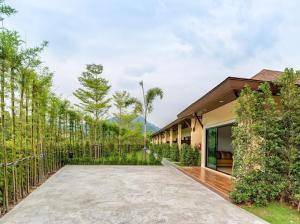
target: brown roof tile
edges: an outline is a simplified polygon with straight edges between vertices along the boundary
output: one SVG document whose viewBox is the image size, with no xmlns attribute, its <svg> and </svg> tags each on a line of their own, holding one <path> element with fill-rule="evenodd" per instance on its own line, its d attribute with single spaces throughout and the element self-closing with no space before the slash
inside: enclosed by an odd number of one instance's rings
<svg viewBox="0 0 300 224">
<path fill-rule="evenodd" d="M 262 70 L 251 78 L 251 79 L 265 81 L 273 81 L 277 78 L 284 72 L 280 71 L 273 70 L 264 69 Z M 298 79 L 297 84 L 300 84 L 300 80 L 299 81 Z"/>
<path fill-rule="evenodd" d="M 281 71 L 277 71 L 273 70 L 264 69 L 262 70 L 251 78 L 251 79 L 265 81 L 273 81 L 281 75 L 282 73 Z"/>
</svg>

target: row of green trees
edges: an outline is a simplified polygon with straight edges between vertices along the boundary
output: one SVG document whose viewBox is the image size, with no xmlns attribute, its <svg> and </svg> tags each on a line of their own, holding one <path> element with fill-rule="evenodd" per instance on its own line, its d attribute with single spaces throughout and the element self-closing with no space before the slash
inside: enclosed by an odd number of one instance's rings
<svg viewBox="0 0 300 224">
<path fill-rule="evenodd" d="M 237 125 L 233 128 L 234 164 L 233 175 L 235 178 L 235 189 L 230 196 L 238 203 L 249 203 L 265 204 L 273 200 L 279 200 L 294 203 L 299 203 L 300 199 L 300 93 L 300 88 L 295 84 L 300 78 L 299 72 L 296 72 L 292 69 L 286 69 L 284 73 L 272 84 L 264 83 L 260 85 L 258 91 L 252 90 L 249 86 L 244 89 L 239 97 L 236 111 L 237 115 Z M 274 96 L 275 91 L 278 95 Z"/>
<path fill-rule="evenodd" d="M 160 158 L 167 158 L 175 162 L 181 162 L 179 163 L 185 166 L 196 166 L 200 165 L 200 151 L 194 148 L 189 145 L 185 144 L 182 145 L 181 149 L 179 149 L 177 144 L 171 144 L 173 145 L 167 144 L 154 144 L 149 148 Z"/>
<path fill-rule="evenodd" d="M 59 96 L 51 90 L 53 73 L 46 67 L 42 63 L 40 55 L 48 43 L 44 42 L 35 47 L 27 47 L 18 32 L 2 27 L 0 35 L 0 134 L 1 141 L 0 146 L 0 207 L 2 213 L 7 212 L 9 207 L 9 203 L 16 203 L 30 192 L 30 188 L 36 185 L 46 177 L 69 161 L 72 156 L 97 159 L 101 156 L 101 148 L 105 145 L 123 145 L 127 144 L 136 145 L 141 145 L 146 142 L 147 132 L 143 137 L 143 125 L 134 121 L 141 114 L 148 115 L 153 109 L 153 101 L 158 97 L 162 98 L 163 94 L 162 90 L 158 88 L 153 88 L 144 93 L 144 85 L 141 83 L 143 94 L 143 102 L 132 96 L 126 91 L 117 91 L 110 99 L 109 94 L 111 87 L 108 80 L 102 78 L 103 66 L 96 64 L 88 64 L 80 76 L 79 80 L 81 87 L 74 92 L 80 103 L 75 105 Z M 16 13 L 14 9 L 0 0 L 0 21 Z M 113 105 L 115 109 L 114 118 L 109 120 L 109 110 Z M 147 125 L 146 115 L 144 125 Z"/>
<path fill-rule="evenodd" d="M 75 153 L 70 156 L 66 158 L 66 163 L 70 164 L 79 165 L 160 165 L 162 160 L 158 157 L 155 157 L 153 151 L 146 153 L 142 150 L 141 151 L 142 145 L 121 145 L 123 146 L 118 145 L 108 144 L 101 147 L 101 157 L 91 160 L 90 157 Z"/>
</svg>

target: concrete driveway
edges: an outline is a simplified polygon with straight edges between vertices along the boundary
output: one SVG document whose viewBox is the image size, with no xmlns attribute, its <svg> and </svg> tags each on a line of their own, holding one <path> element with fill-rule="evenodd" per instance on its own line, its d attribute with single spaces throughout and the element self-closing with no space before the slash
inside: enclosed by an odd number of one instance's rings
<svg viewBox="0 0 300 224">
<path fill-rule="evenodd" d="M 179 224 L 199 224 L 204 223 L 219 224 L 226 223 L 230 224 L 267 223 L 260 219 L 228 202 L 213 192 L 171 167 L 154 166 L 66 166 L 57 173 L 20 203 L 11 211 L 1 219 L 0 223 L 15 224 L 81 224 L 85 223 L 90 224 L 146 224 L 164 223 Z"/>
</svg>

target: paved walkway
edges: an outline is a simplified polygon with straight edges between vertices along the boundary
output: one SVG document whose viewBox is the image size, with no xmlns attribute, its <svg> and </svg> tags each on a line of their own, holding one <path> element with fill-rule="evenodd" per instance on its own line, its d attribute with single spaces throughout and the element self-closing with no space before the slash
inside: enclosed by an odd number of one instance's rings
<svg viewBox="0 0 300 224">
<path fill-rule="evenodd" d="M 15 224 L 94 224 L 154 224 L 159 223 L 182 224 L 199 224 L 203 223 L 220 224 L 261 224 L 266 222 L 235 206 L 216 194 L 172 167 L 156 166 L 66 166 L 53 176 L 45 183 L 31 194 L 0 220 L 0 223 Z"/>
</svg>

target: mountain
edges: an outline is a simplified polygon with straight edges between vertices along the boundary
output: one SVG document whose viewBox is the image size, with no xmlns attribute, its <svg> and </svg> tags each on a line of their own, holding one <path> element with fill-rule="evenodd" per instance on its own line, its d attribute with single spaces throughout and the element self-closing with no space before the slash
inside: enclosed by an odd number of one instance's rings
<svg viewBox="0 0 300 224">
<path fill-rule="evenodd" d="M 155 132 L 159 130 L 160 128 L 154 124 L 148 121 L 147 124 L 147 131 L 154 133 Z M 142 116 L 138 116 L 134 121 L 142 124 L 144 123 L 144 118 Z M 116 122 L 116 117 L 113 117 L 109 119 L 110 121 L 115 122 Z"/>
<path fill-rule="evenodd" d="M 160 130 L 160 128 L 154 124 L 148 121 L 147 124 L 147 129 L 149 132 L 153 132 L 153 133 L 159 130 Z M 135 120 L 138 122 L 143 124 L 144 122 L 144 118 L 142 116 L 138 116 Z"/>
</svg>

